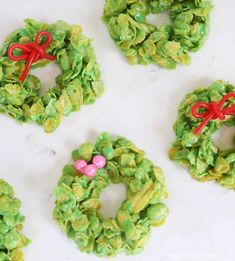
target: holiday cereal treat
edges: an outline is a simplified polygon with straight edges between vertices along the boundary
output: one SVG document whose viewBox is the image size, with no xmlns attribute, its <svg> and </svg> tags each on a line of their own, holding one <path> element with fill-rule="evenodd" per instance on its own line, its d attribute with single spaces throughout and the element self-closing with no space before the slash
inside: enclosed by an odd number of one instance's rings
<svg viewBox="0 0 235 261">
<path fill-rule="evenodd" d="M 70 25 L 62 21 L 58 21 L 53 24 L 47 24 L 30 19 L 26 19 L 24 27 L 17 30 L 8 36 L 0 52 L 0 112 L 6 113 L 20 122 L 33 122 L 44 126 L 46 132 L 52 132 L 57 128 L 61 121 L 63 115 L 67 116 L 74 111 L 78 111 L 83 104 L 92 104 L 103 92 L 103 84 L 100 78 L 100 72 L 93 49 L 91 45 L 91 40 L 82 34 L 82 30 L 80 26 L 76 25 Z M 28 75 L 30 68 L 46 67 L 53 60 L 62 72 L 55 79 L 55 86 L 50 89 L 44 94 L 40 96 L 41 83 L 39 78 L 31 74 Z"/>
<path fill-rule="evenodd" d="M 124 252 L 130 255 L 136 254 L 142 251 L 150 236 L 152 226 L 158 226 L 163 224 L 168 214 L 168 209 L 162 201 L 167 195 L 163 173 L 159 167 L 155 167 L 151 161 L 145 157 L 144 152 L 136 147 L 132 142 L 125 138 L 121 137 L 113 138 L 107 133 L 103 133 L 98 137 L 95 145 L 89 142 L 82 145 L 72 153 L 74 163 L 71 165 L 66 165 L 55 192 L 56 199 L 54 213 L 54 217 L 70 239 L 74 240 L 82 252 L 90 253 L 94 253 L 99 256 L 112 256 Z M 102 191 L 112 183 L 123 183 L 126 188 L 126 198 L 117 212 L 115 217 L 105 219 L 99 211 L 101 204 L 99 199 Z"/>
<path fill-rule="evenodd" d="M 12 187 L 7 183 L 4 180 L 0 179 L 0 261 L 24 261 L 23 254 L 21 249 L 29 244 L 31 241 L 19 232 L 22 230 L 25 218 L 19 211 L 21 203 L 18 199 L 14 198 L 14 192 Z"/>
<path fill-rule="evenodd" d="M 229 126 L 235 126 L 235 87 L 227 82 L 217 81 L 207 88 L 200 88 L 186 95 L 186 96 L 178 108 L 179 113 L 179 117 L 174 126 L 174 130 L 176 135 L 176 139 L 170 151 L 170 158 L 180 164 L 188 167 L 191 175 L 195 179 L 199 181 L 209 181 L 213 180 L 225 187 L 231 189 L 235 189 L 235 149 L 221 150 L 213 141 L 212 135 L 224 125 Z"/>
<path fill-rule="evenodd" d="M 121 0 L 106 0 L 105 4 L 103 17 L 107 25 L 111 37 L 127 58 L 130 64 L 157 64 L 168 69 L 175 69 L 177 64 L 190 64 L 190 58 L 189 53 L 197 51 L 203 44 L 208 31 L 209 16 L 212 6 L 210 0 Z M 157 14 L 165 11 L 169 11 L 171 20 L 171 24 L 164 24 L 159 28 L 147 21 L 148 14 Z"/>
</svg>

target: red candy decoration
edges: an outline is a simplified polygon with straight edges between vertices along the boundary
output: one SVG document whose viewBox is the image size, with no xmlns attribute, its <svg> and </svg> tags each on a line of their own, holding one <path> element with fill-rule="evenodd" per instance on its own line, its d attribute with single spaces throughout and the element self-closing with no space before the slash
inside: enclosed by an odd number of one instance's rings
<svg viewBox="0 0 235 261">
<path fill-rule="evenodd" d="M 52 37 L 50 33 L 46 31 L 42 31 L 37 34 L 36 39 L 34 43 L 20 44 L 13 44 L 9 47 L 8 52 L 8 56 L 11 60 L 16 61 L 20 61 L 24 60 L 26 61 L 26 65 L 22 74 L 20 77 L 20 81 L 23 83 L 29 72 L 31 65 L 36 62 L 43 59 L 47 59 L 52 61 L 56 59 L 56 57 L 48 54 L 47 55 L 46 50 L 49 46 L 52 40 Z M 13 53 L 14 49 L 18 49 L 22 50 L 22 54 L 18 56 L 14 56 Z M 46 42 L 41 45 L 40 46 L 40 41 L 43 36 L 47 37 L 46 38 Z"/>
<path fill-rule="evenodd" d="M 195 135 L 199 135 L 204 127 L 212 120 L 221 119 L 219 120 L 224 120 L 226 115 L 231 115 L 235 116 L 235 105 L 234 103 L 231 107 L 225 108 L 223 108 L 224 103 L 231 97 L 235 98 L 235 93 L 232 92 L 227 94 L 223 97 L 219 103 L 213 101 L 209 103 L 203 102 L 197 102 L 192 108 L 192 115 L 197 118 L 202 118 L 203 120 L 199 126 L 194 130 Z M 199 108 L 200 109 L 204 109 L 207 111 L 203 113 L 198 113 Z"/>
</svg>

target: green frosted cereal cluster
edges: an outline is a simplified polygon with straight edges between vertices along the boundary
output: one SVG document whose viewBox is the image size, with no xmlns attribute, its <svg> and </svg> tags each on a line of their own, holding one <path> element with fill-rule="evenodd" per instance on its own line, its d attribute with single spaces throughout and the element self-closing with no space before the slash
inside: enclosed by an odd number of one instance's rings
<svg viewBox="0 0 235 261">
<path fill-rule="evenodd" d="M 12 187 L 7 183 L 4 180 L 0 179 L 0 261 L 24 261 L 23 254 L 20 248 L 27 246 L 30 241 L 24 236 L 20 232 L 23 226 L 23 223 L 25 219 L 20 213 L 19 211 L 21 203 L 18 199 L 14 198 L 14 192 Z"/>
<path fill-rule="evenodd" d="M 214 101 L 219 102 L 223 96 L 230 92 L 235 92 L 235 87 L 228 83 L 220 81 L 217 81 L 207 88 L 203 88 L 197 89 L 191 93 L 187 94 L 185 98 L 180 105 L 178 110 L 179 114 L 179 118 L 174 125 L 175 135 L 176 133 L 176 139 L 170 151 L 170 158 L 183 165 L 187 166 L 193 178 L 199 181 L 207 181 L 214 180 L 223 186 L 231 189 L 235 189 L 235 149 L 221 150 L 213 143 L 212 135 L 224 125 L 229 126 L 235 126 L 235 120 L 233 116 L 227 116 L 224 121 L 218 120 L 210 121 L 204 128 L 199 136 L 194 135 L 193 130 L 197 127 L 201 120 L 198 119 L 192 116 L 192 106 L 197 102 L 209 102 Z M 234 99 L 230 99 L 225 103 L 224 107 L 229 107 L 234 103 Z"/>
<path fill-rule="evenodd" d="M 198 50 L 203 44 L 208 31 L 208 26 L 209 16 L 212 6 L 210 0 L 121 0 L 106 0 L 103 16 L 111 36 L 115 43 L 122 51 L 128 59 L 129 63 L 134 64 L 148 64 L 152 63 L 157 64 L 168 69 L 175 69 L 177 64 L 190 64 L 190 59 L 189 52 Z M 170 11 L 171 24 L 163 24 L 159 29 L 154 25 L 147 22 L 147 15 L 151 13 L 156 14 L 165 11 Z"/>
<path fill-rule="evenodd" d="M 145 158 L 144 152 L 140 150 L 130 141 L 122 137 L 112 138 L 106 133 L 102 133 L 97 139 L 96 144 L 86 143 L 72 153 L 73 160 L 83 159 L 90 162 L 93 157 L 98 154 L 102 155 L 106 158 L 107 163 L 104 169 L 99 169 L 96 176 L 91 179 L 77 172 L 72 164 L 64 167 L 62 176 L 55 191 L 56 200 L 54 212 L 54 218 L 66 233 L 69 238 L 75 241 L 82 252 L 90 253 L 94 253 L 100 256 L 112 256 L 124 252 L 130 255 L 136 254 L 142 251 L 150 235 L 151 227 L 163 224 L 168 214 L 168 208 L 161 202 L 167 195 L 163 173 L 159 167 L 155 167 L 151 161 Z M 126 188 L 126 199 L 122 204 L 115 217 L 106 219 L 101 215 L 99 211 L 101 204 L 99 199 L 102 192 L 110 183 L 123 183 Z"/>
<path fill-rule="evenodd" d="M 0 112 L 6 113 L 20 122 L 33 122 L 44 126 L 46 132 L 52 132 L 57 128 L 61 121 L 62 115 L 69 115 L 71 112 L 79 110 L 82 104 L 91 104 L 95 102 L 96 98 L 101 96 L 103 92 L 103 84 L 100 78 L 100 72 L 91 43 L 90 39 L 83 35 L 81 27 L 77 25 L 69 25 L 62 20 L 50 25 L 36 21 L 32 19 L 26 19 L 24 27 L 17 30 L 8 36 L 0 52 Z M 56 57 L 56 65 L 61 69 L 61 74 L 56 77 L 55 82 L 55 86 L 47 91 L 44 95 L 40 95 L 41 84 L 39 78 L 33 75 L 28 75 L 23 85 L 19 80 L 21 74 L 25 66 L 25 61 L 17 62 L 11 61 L 7 55 L 7 50 L 12 43 L 25 43 L 34 42 L 35 38 L 39 31 L 48 31 L 52 36 L 53 40 L 46 52 Z M 44 59 L 33 64 L 32 68 L 45 67 L 50 61 Z M 16 50 L 14 55 L 20 55 L 20 51 Z"/>
</svg>

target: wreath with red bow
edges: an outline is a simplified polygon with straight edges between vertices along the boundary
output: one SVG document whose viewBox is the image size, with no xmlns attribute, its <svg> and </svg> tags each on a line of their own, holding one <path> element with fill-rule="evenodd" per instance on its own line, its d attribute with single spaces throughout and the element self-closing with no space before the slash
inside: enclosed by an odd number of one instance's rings
<svg viewBox="0 0 235 261">
<path fill-rule="evenodd" d="M 90 40 L 82 34 L 82 30 L 80 26 L 76 25 L 69 25 L 62 20 L 50 25 L 30 19 L 26 19 L 24 27 L 17 30 L 8 36 L 0 52 L 0 112 L 6 113 L 20 122 L 33 122 L 44 126 L 46 132 L 52 132 L 57 128 L 63 115 L 69 115 L 71 112 L 79 110 L 82 104 L 93 104 L 98 96 L 99 98 L 103 92 L 103 83 L 100 78 L 101 75 Z M 56 85 L 47 91 L 44 95 L 40 95 L 41 83 L 39 78 L 29 73 L 30 69 L 47 66 L 53 60 L 60 69 L 62 73 L 55 78 Z"/>
<path fill-rule="evenodd" d="M 170 151 L 170 158 L 183 165 L 188 167 L 193 178 L 199 181 L 207 181 L 214 180 L 223 186 L 231 189 L 235 189 L 235 149 L 222 150 L 214 143 L 212 135 L 224 125 L 229 126 L 235 126 L 235 87 L 227 82 L 217 81 L 207 88 L 200 88 L 195 90 L 191 93 L 187 94 L 185 98 L 180 105 L 178 109 L 179 117 L 174 126 L 176 138 Z"/>
</svg>

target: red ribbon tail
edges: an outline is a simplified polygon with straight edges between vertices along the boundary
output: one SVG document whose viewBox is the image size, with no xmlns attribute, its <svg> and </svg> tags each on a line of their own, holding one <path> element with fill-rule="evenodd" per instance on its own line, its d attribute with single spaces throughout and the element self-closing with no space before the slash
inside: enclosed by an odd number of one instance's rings
<svg viewBox="0 0 235 261">
<path fill-rule="evenodd" d="M 35 57 L 35 53 L 32 53 L 27 61 L 27 62 L 23 71 L 23 72 L 20 77 L 20 81 L 23 82 L 24 82 L 29 72 L 31 66 L 33 62 Z"/>
<path fill-rule="evenodd" d="M 56 60 L 56 57 L 52 55 L 48 54 L 47 55 L 46 53 L 45 58 L 52 61 Z"/>
<path fill-rule="evenodd" d="M 199 135 L 203 129 L 213 117 L 213 114 L 210 114 L 205 118 L 204 119 L 200 124 L 194 131 L 194 133 L 195 135 Z"/>
<path fill-rule="evenodd" d="M 203 121 L 194 131 L 195 136 L 196 135 L 199 135 L 200 134 L 202 130 L 206 125 Z"/>
<path fill-rule="evenodd" d="M 25 66 L 25 68 L 20 77 L 20 81 L 23 82 L 24 82 L 29 72 L 29 71 Z"/>
</svg>

